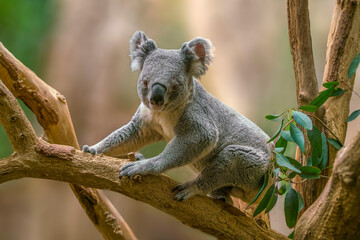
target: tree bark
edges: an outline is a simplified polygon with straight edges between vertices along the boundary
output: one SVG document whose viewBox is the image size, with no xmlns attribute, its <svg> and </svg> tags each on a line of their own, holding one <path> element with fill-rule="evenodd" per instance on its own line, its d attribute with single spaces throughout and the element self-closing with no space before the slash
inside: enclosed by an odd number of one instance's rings
<svg viewBox="0 0 360 240">
<path fill-rule="evenodd" d="M 354 81 L 354 76 L 351 80 L 347 78 L 347 70 L 351 62 L 359 52 L 360 46 L 360 32 L 359 1 L 347 1 L 344 0 L 336 2 L 329 34 L 326 62 L 323 83 L 336 81 L 340 82 L 339 87 L 345 89 L 345 93 L 338 97 L 331 97 L 314 115 L 322 120 L 343 143 L 344 143 L 347 125 L 345 121 L 349 114 L 349 105 L 352 93 Z M 290 45 L 293 59 L 293 63 L 297 93 L 297 100 L 299 107 L 308 104 L 317 96 L 318 90 L 311 44 L 310 24 L 307 0 L 288 0 L 288 21 Z M 304 205 L 303 212 L 314 203 L 323 190 L 327 181 L 326 177 L 318 180 L 308 180 L 302 184 L 298 184 L 294 187 L 302 194 L 304 201 Z M 296 158 L 301 164 L 306 165 L 308 159 L 311 154 L 311 147 L 309 141 L 306 141 L 305 146 L 306 154 L 302 154 L 297 148 Z M 329 160 L 328 165 L 332 165 L 336 155 L 336 149 L 331 146 L 329 148 Z M 326 171 L 322 174 L 330 176 L 331 169 Z M 321 129 L 319 121 L 315 120 L 315 125 Z M 331 133 L 326 132 L 327 136 L 334 138 Z M 305 138 L 307 137 L 306 131 L 303 131 Z"/>
<path fill-rule="evenodd" d="M 349 145 L 341 149 L 338 153 L 334 165 L 333 173 L 324 190 L 315 203 L 302 215 L 297 224 L 295 230 L 295 240 L 306 239 L 359 239 L 360 220 L 359 216 L 360 212 L 360 206 L 359 202 L 360 196 L 360 132 L 358 132 Z"/>
<path fill-rule="evenodd" d="M 49 142 L 54 143 L 72 146 L 79 149 L 79 147 L 65 98 L 57 91 L 49 86 L 39 78 L 30 70 L 19 61 L 0 43 L 0 78 L 13 94 L 21 100 L 33 111 L 42 127 Z M 129 227 L 107 198 L 95 189 L 87 189 L 81 186 L 70 185 L 79 202 L 93 223 L 105 239 L 137 239 Z M 14 151 L 17 152 L 22 151 L 23 145 L 13 145 Z M 9 138 L 20 135 L 14 132 L 9 134 Z M 15 128 L 9 131 L 18 131 Z"/>
</svg>

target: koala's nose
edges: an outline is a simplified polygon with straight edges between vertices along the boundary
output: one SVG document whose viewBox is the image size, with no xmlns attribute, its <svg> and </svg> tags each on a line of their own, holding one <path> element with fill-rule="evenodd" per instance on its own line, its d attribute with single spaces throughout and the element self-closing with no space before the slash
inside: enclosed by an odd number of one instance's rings
<svg viewBox="0 0 360 240">
<path fill-rule="evenodd" d="M 166 87 L 161 84 L 160 84 L 157 83 L 152 86 L 152 90 L 150 99 L 150 103 L 153 105 L 155 105 L 162 106 L 164 103 L 164 98 L 166 91 Z"/>
</svg>

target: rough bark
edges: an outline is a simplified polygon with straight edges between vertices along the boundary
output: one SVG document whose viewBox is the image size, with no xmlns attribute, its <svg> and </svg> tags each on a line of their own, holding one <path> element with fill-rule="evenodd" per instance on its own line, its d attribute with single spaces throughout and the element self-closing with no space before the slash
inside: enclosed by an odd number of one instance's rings
<svg viewBox="0 0 360 240">
<path fill-rule="evenodd" d="M 51 143 L 63 144 L 79 148 L 69 111 L 64 96 L 41 80 L 30 70 L 19 61 L 0 43 L 0 78 L 16 97 L 23 101 L 35 114 L 39 122 L 43 128 L 48 141 Z M 87 189 L 81 186 L 70 185 L 75 195 L 80 203 L 95 226 L 106 239 L 137 239 L 120 215 L 112 205 L 110 201 L 98 191 L 93 189 Z M 18 137 L 21 130 L 14 128 L 8 131 L 14 131 L 9 134 L 9 138 Z M 15 153 L 21 151 L 25 144 L 13 144 Z M 14 122 L 18 119 L 10 115 Z M 23 142 L 27 139 L 23 137 Z"/>
<path fill-rule="evenodd" d="M 164 176 L 143 176 L 132 179 L 126 178 L 118 179 L 118 169 L 129 161 L 100 155 L 94 156 L 77 150 L 70 146 L 51 144 L 37 138 L 30 124 L 21 110 L 15 99 L 0 81 L 0 112 L 5 113 L 0 116 L 0 121 L 7 133 L 11 133 L 12 127 L 21 130 L 20 136 L 25 136 L 26 140 L 22 142 L 11 138 L 12 146 L 23 145 L 23 151 L 16 152 L 9 157 L 0 160 L 0 183 L 25 177 L 40 178 L 57 180 L 99 189 L 106 189 L 118 192 L 130 197 L 148 204 L 175 217 L 185 224 L 201 230 L 222 239 L 287 239 L 283 235 L 262 228 L 256 222 L 237 209 L 220 201 L 215 201 L 207 197 L 197 196 L 183 202 L 173 200 L 172 188 L 177 185 L 176 181 Z M 11 121 L 10 116 L 15 116 L 18 121 Z"/>
<path fill-rule="evenodd" d="M 295 240 L 305 239 L 359 239 L 360 220 L 359 216 L 360 212 L 360 206 L 359 202 L 360 196 L 360 132 L 358 132 L 349 145 L 343 148 L 338 152 L 337 157 L 334 163 L 333 173 L 324 190 L 317 200 L 303 215 L 299 220 L 295 229 Z"/>
<path fill-rule="evenodd" d="M 330 98 L 315 114 L 319 119 L 324 121 L 332 131 L 344 143 L 347 125 L 345 120 L 349 114 L 349 103 L 351 98 L 354 81 L 354 76 L 351 80 L 347 78 L 347 70 L 351 62 L 358 53 L 360 46 L 360 33 L 359 0 L 355 1 L 336 1 L 330 30 L 328 40 L 326 63 L 324 74 L 323 83 L 328 82 L 336 81 L 340 82 L 340 87 L 346 90 L 341 96 Z M 288 18 L 289 36 L 294 69 L 297 94 L 298 106 L 309 104 L 312 99 L 316 97 L 318 93 L 318 89 L 314 65 L 311 42 L 310 25 L 308 7 L 308 1 L 298 0 L 288 0 Z M 318 180 L 309 180 L 301 184 L 294 186 L 302 195 L 304 199 L 304 211 L 316 200 L 323 190 L 327 181 L 326 177 Z M 305 166 L 311 153 L 310 144 L 306 140 L 305 149 L 307 154 L 301 154 L 298 148 L 296 159 Z M 329 165 L 332 165 L 336 155 L 336 150 L 331 145 L 329 152 Z M 315 125 L 321 129 L 320 123 L 315 119 Z M 331 169 L 322 174 L 330 176 Z M 328 137 L 335 138 L 328 132 L 326 132 Z M 303 131 L 305 138 L 307 134 Z"/>
<path fill-rule="evenodd" d="M 317 82 L 313 56 L 308 5 L 308 0 L 287 0 L 288 31 L 295 78 L 297 102 L 299 107 L 310 103 L 318 94 L 318 82 Z M 322 179 L 318 180 L 309 180 L 301 184 L 297 184 L 293 187 L 300 192 L 304 200 L 304 207 L 302 212 L 310 206 L 316 199 L 322 191 L 323 187 L 320 181 L 325 181 Z M 296 158 L 302 165 L 306 165 L 307 161 L 311 154 L 311 146 L 308 140 L 305 143 L 305 154 L 301 154 L 301 150 L 297 149 Z M 320 108 L 315 114 L 320 118 L 324 111 L 324 108 Z M 299 126 L 304 135 L 305 139 L 307 139 L 307 131 Z M 315 126 L 319 127 L 319 123 L 315 122 Z"/>
<path fill-rule="evenodd" d="M 343 144 L 345 139 L 347 127 L 346 119 L 349 115 L 349 107 L 353 89 L 355 77 L 355 73 L 351 79 L 348 79 L 348 69 L 352 61 L 360 52 L 360 0 L 339 0 L 336 1 L 329 33 L 327 46 L 326 64 L 323 79 L 323 83 L 337 81 L 341 84 L 338 85 L 345 90 L 344 94 L 331 98 L 324 104 L 326 111 L 324 120 L 326 124 L 339 139 Z M 333 165 L 337 150 L 331 146 L 329 149 L 329 165 Z"/>
</svg>

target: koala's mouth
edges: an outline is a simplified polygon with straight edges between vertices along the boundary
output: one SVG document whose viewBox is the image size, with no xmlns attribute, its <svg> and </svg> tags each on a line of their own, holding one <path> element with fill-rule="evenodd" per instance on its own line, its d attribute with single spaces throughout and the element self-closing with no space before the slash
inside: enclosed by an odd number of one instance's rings
<svg viewBox="0 0 360 240">
<path fill-rule="evenodd" d="M 165 109 L 165 104 L 161 105 L 161 106 L 153 104 L 149 104 L 151 110 L 160 111 L 161 111 Z"/>
</svg>

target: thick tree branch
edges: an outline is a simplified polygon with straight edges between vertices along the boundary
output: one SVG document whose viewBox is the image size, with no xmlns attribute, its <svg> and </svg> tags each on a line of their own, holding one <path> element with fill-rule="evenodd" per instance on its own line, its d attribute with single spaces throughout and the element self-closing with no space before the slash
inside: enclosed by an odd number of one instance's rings
<svg viewBox="0 0 360 240">
<path fill-rule="evenodd" d="M 35 114 L 40 124 L 41 124 L 50 143 L 64 144 L 79 148 L 77 140 L 65 98 L 58 92 L 40 79 L 30 70 L 19 61 L 0 43 L 0 78 L 16 97 L 22 100 Z M 105 239 L 136 239 L 136 238 L 126 223 L 107 198 L 96 190 L 91 189 L 87 189 L 81 186 L 70 185 L 75 195 L 89 217 Z M 10 127 L 7 131 L 14 148 L 17 153 L 24 145 L 16 141 L 19 135 L 16 131 L 24 132 L 23 129 Z M 14 117 L 14 123 L 16 119 L 27 119 Z"/>
<path fill-rule="evenodd" d="M 318 94 L 318 82 L 317 82 L 313 56 L 308 5 L 308 0 L 287 0 L 288 30 L 295 77 L 297 100 L 298 106 L 308 105 Z M 304 207 L 302 212 L 305 210 L 315 201 L 322 191 L 325 183 L 326 183 L 326 179 L 320 179 L 318 180 L 309 180 L 301 184 L 294 185 L 294 188 L 300 192 L 304 200 Z M 302 154 L 298 148 L 297 150 L 296 158 L 302 165 L 306 165 L 311 153 L 311 146 L 308 140 L 305 143 L 305 154 Z M 314 114 L 322 120 L 324 113 L 324 108 L 322 107 Z M 307 131 L 300 127 L 306 139 L 307 139 Z M 320 123 L 315 121 L 315 125 L 319 127 Z"/>
<path fill-rule="evenodd" d="M 360 217 L 359 219 L 360 207 L 359 201 L 360 197 L 360 133 L 359 131 L 350 144 L 339 151 L 336 159 L 334 165 L 333 173 L 324 190 L 318 199 L 303 215 L 299 220 L 296 226 L 295 233 L 295 239 L 358 239 L 359 235 Z"/>
<path fill-rule="evenodd" d="M 220 201 L 215 201 L 207 197 L 199 196 L 194 197 L 184 202 L 174 201 L 171 189 L 178 184 L 173 180 L 164 176 L 144 176 L 133 179 L 126 178 L 118 179 L 119 168 L 128 161 L 101 155 L 94 156 L 77 150 L 70 146 L 50 144 L 40 139 L 33 140 L 24 142 L 25 152 L 16 152 L 8 158 L 0 160 L 0 183 L 25 177 L 50 179 L 67 182 L 94 188 L 107 189 L 118 192 L 146 203 L 175 217 L 185 224 L 199 229 L 222 239 L 287 239 L 283 235 L 262 228 L 256 222 L 237 209 Z M 0 122 L 4 127 L 12 123 L 5 111 L 11 106 L 20 112 L 20 107 L 13 96 L 6 92 L 6 87 L 0 82 L 1 93 L 0 98 L 0 112 L 5 113 L 0 116 Z M 32 126 L 19 127 L 26 131 L 30 131 Z M 90 201 L 95 201 L 91 196 Z"/>
</svg>

